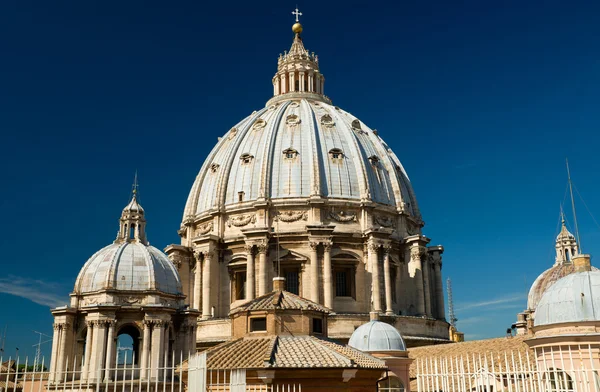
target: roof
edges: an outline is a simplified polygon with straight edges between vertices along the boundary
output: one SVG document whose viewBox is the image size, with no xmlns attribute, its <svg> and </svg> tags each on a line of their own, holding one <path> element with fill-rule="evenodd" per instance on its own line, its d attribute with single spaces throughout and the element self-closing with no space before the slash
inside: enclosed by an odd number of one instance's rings
<svg viewBox="0 0 600 392">
<path fill-rule="evenodd" d="M 420 220 L 420 214 L 411 183 L 398 157 L 373 129 L 369 127 L 350 113 L 327 103 L 304 98 L 282 96 L 284 100 L 255 112 L 236 124 L 221 137 L 204 162 L 189 193 L 184 212 L 183 220 L 213 211 L 226 211 L 239 207 L 241 193 L 244 203 L 262 200 L 310 199 L 311 195 L 358 202 L 368 199 L 375 203 L 395 207 Z M 332 151 L 337 149 L 342 151 L 334 157 Z"/>
<path fill-rule="evenodd" d="M 405 343 L 399 331 L 391 325 L 381 321 L 373 320 L 360 326 L 354 331 L 349 340 L 349 345 L 359 350 L 366 352 L 393 351 L 405 351 L 406 347 Z"/>
<path fill-rule="evenodd" d="M 182 291 L 180 278 L 175 267 L 164 253 L 152 246 L 139 242 L 122 242 L 108 245 L 92 256 L 83 267 L 77 278 L 74 291 L 79 294 L 83 294 L 110 289 L 125 291 L 136 291 L 155 290 L 169 294 L 180 294 Z"/>
<path fill-rule="evenodd" d="M 536 314 L 533 325 L 538 326 L 569 322 L 594 321 L 600 321 L 600 271 L 596 270 L 594 271 L 573 273 L 559 280 L 545 291 L 536 309 Z"/>
<path fill-rule="evenodd" d="M 265 368 L 359 368 L 382 369 L 386 368 L 385 362 L 347 346 L 343 346 L 332 341 L 312 336 L 272 336 L 258 338 L 250 337 L 242 338 L 216 346 L 207 350 L 207 365 L 209 369 L 252 368 L 256 369 Z"/>
<path fill-rule="evenodd" d="M 504 372 L 506 370 L 504 358 L 505 352 L 509 357 L 509 370 L 512 365 L 510 358 L 511 353 L 518 355 L 520 354 L 525 362 L 528 358 L 533 367 L 535 364 L 535 357 L 534 353 L 524 341 L 530 337 L 527 336 L 516 336 L 509 338 L 498 338 L 428 346 L 417 347 L 408 349 L 410 358 L 415 359 L 411 365 L 410 370 L 410 378 L 416 378 L 417 360 L 421 360 L 433 358 L 451 358 L 459 360 L 448 361 L 450 368 L 459 371 L 462 365 L 465 369 L 475 370 L 476 364 L 480 357 L 487 354 L 488 360 L 491 356 L 495 358 L 493 371 L 498 372 L 501 365 Z M 492 364 L 490 360 L 488 363 L 491 371 Z"/>
<path fill-rule="evenodd" d="M 330 313 L 329 309 L 319 304 L 301 297 L 288 291 L 274 291 L 258 297 L 231 310 L 230 314 L 248 311 L 263 310 L 307 310 L 316 311 L 324 313 Z"/>
</svg>

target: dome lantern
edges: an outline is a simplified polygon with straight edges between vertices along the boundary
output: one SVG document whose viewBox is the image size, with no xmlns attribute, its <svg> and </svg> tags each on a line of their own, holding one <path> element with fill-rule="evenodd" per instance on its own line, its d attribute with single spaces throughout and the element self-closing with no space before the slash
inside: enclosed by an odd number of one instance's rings
<svg viewBox="0 0 600 392">
<path fill-rule="evenodd" d="M 138 188 L 137 175 L 136 172 L 133 188 L 131 200 L 125 208 L 123 209 L 120 220 L 120 229 L 117 236 L 116 243 L 129 242 L 138 242 L 145 245 L 148 245 L 145 232 L 146 221 L 144 216 L 145 212 L 137 199 Z"/>
</svg>

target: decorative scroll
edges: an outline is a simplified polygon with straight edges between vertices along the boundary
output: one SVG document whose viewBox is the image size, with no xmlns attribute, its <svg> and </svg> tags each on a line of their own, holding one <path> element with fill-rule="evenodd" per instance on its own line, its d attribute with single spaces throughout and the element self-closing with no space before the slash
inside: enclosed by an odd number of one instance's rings
<svg viewBox="0 0 600 392">
<path fill-rule="evenodd" d="M 241 215 L 233 217 L 230 217 L 227 222 L 227 224 L 230 228 L 233 224 L 233 226 L 238 227 L 242 227 L 247 225 L 251 223 L 255 223 L 256 221 L 256 216 L 255 214 L 251 214 L 249 215 Z"/>
<path fill-rule="evenodd" d="M 376 215 L 374 217 L 374 221 L 376 225 L 383 227 L 396 227 L 396 223 L 394 219 L 388 216 Z"/>
<path fill-rule="evenodd" d="M 342 223 L 352 222 L 356 222 L 357 218 L 356 214 L 350 213 L 344 211 L 336 212 L 332 211 L 328 214 L 330 218 Z"/>
<path fill-rule="evenodd" d="M 306 221 L 308 219 L 308 215 L 306 211 L 279 211 L 275 217 L 274 219 L 279 221 L 286 222 L 293 222 L 297 221 L 302 220 Z"/>
<path fill-rule="evenodd" d="M 121 298 L 121 303 L 131 305 L 136 304 L 141 302 L 140 299 L 132 296 L 127 297 Z"/>
<path fill-rule="evenodd" d="M 197 226 L 196 233 L 197 237 L 199 235 L 204 235 L 208 233 L 213 230 L 213 222 L 211 221 L 202 225 Z"/>
</svg>

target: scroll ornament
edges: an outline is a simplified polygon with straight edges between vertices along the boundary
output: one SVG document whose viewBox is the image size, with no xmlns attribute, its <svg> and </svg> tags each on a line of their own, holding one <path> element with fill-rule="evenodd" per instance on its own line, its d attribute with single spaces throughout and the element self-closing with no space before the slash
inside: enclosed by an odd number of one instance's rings
<svg viewBox="0 0 600 392">
<path fill-rule="evenodd" d="M 204 235 L 208 233 L 213 230 L 213 221 L 197 226 L 196 233 L 196 235 Z"/>
<path fill-rule="evenodd" d="M 388 216 L 375 215 L 374 218 L 376 225 L 384 227 L 395 227 L 396 225 L 394 219 Z"/>
</svg>

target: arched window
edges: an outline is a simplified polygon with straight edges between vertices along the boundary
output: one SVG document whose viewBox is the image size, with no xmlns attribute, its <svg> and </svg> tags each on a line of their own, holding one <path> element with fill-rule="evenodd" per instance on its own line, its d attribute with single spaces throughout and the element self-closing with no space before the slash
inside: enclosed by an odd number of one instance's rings
<svg viewBox="0 0 600 392">
<path fill-rule="evenodd" d="M 570 254 L 569 249 L 565 249 L 565 257 L 567 261 L 571 261 L 571 257 Z"/>
<path fill-rule="evenodd" d="M 405 390 L 404 386 L 401 380 L 397 377 L 393 376 L 390 376 L 378 382 L 378 391 L 383 392 L 404 392 Z"/>
<path fill-rule="evenodd" d="M 132 224 L 129 231 L 129 237 L 130 239 L 134 239 L 135 237 L 135 229 L 136 225 L 134 224 Z"/>
<path fill-rule="evenodd" d="M 545 377 L 547 382 L 546 389 L 547 391 L 556 392 L 569 392 L 574 391 L 574 388 L 572 379 L 567 372 L 561 369 L 555 368 L 549 368 Z"/>
<path fill-rule="evenodd" d="M 137 364 L 139 363 L 139 354 L 140 332 L 134 325 L 125 325 L 118 332 L 116 342 L 117 347 L 116 358 L 116 362 L 117 366 L 128 365 L 132 363 Z"/>
</svg>

